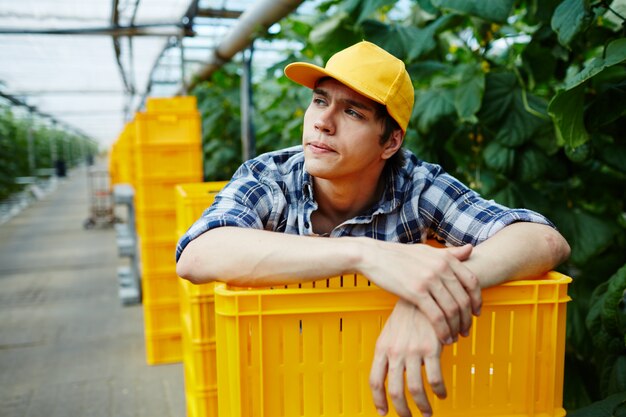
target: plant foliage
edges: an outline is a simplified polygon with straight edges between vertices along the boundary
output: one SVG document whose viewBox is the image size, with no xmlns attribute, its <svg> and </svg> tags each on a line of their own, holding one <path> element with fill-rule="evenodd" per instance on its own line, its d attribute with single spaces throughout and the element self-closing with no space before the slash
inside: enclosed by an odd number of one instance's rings
<svg viewBox="0 0 626 417">
<path fill-rule="evenodd" d="M 93 141 L 71 133 L 44 125 L 41 121 L 32 116 L 18 117 L 10 106 L 0 105 L 0 202 L 21 189 L 15 180 L 18 177 L 37 176 L 40 169 L 51 169 L 55 167 L 55 160 L 61 159 L 65 161 L 67 168 L 72 167 L 84 160 L 86 153 L 93 155 L 97 152 L 97 145 Z"/>
</svg>

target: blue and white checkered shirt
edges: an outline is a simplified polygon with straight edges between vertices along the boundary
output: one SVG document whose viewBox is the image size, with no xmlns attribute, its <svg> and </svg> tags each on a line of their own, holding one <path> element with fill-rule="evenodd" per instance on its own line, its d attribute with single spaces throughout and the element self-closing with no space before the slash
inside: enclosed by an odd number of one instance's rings
<svg viewBox="0 0 626 417">
<path fill-rule="evenodd" d="M 380 201 L 368 211 L 339 225 L 330 233 L 330 237 L 349 236 L 365 236 L 381 240 L 408 243 L 424 242 L 426 238 L 435 238 L 453 246 L 469 243 L 476 245 L 511 223 L 522 221 L 552 225 L 544 216 L 526 209 L 511 209 L 485 199 L 442 170 L 440 166 L 421 161 L 409 151 L 404 150 L 406 158 L 405 166 L 388 176 L 385 190 Z M 262 155 L 243 164 L 223 190 L 216 196 L 215 201 L 179 240 L 176 252 L 176 261 L 189 242 L 210 229 L 226 226 L 253 228 L 300 235 L 314 235 L 310 215 L 318 208 L 314 197 L 312 177 L 304 169 L 304 156 L 301 145 L 291 148 Z"/>
</svg>

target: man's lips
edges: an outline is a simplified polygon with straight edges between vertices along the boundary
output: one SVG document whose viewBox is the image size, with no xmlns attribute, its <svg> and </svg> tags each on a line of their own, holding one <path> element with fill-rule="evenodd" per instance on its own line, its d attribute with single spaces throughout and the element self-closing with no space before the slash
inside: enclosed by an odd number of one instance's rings
<svg viewBox="0 0 626 417">
<path fill-rule="evenodd" d="M 336 152 L 332 147 L 328 145 L 321 142 L 313 141 L 312 142 L 308 142 L 307 144 L 311 149 L 312 150 L 316 152 Z"/>
</svg>

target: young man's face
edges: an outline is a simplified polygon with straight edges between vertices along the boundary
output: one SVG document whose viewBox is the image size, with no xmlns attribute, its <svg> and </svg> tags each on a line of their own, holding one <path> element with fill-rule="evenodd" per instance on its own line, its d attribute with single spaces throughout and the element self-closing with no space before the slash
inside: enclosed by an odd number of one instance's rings
<svg viewBox="0 0 626 417">
<path fill-rule="evenodd" d="M 330 180 L 337 179 L 360 180 L 367 178 L 377 179 L 386 161 L 390 157 L 388 149 L 390 141 L 384 145 L 380 145 L 380 137 L 383 131 L 383 123 L 375 117 L 376 103 L 333 79 L 326 79 L 321 82 L 313 92 L 312 100 L 304 115 L 303 143 L 306 169 L 312 176 Z"/>
</svg>

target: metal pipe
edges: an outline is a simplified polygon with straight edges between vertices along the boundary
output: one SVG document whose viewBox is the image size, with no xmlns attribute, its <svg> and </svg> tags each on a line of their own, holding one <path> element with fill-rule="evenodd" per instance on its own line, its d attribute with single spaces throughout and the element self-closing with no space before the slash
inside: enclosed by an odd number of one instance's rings
<svg viewBox="0 0 626 417">
<path fill-rule="evenodd" d="M 247 49 L 243 51 L 243 63 L 242 61 L 243 72 L 241 78 L 240 92 L 241 98 L 241 131 L 242 153 L 242 160 L 246 161 L 256 156 L 255 135 L 254 136 L 253 114 L 254 108 L 253 103 L 252 80 L 252 71 L 253 43 Z"/>
<path fill-rule="evenodd" d="M 178 44 L 180 51 L 180 58 L 181 82 L 182 88 L 185 94 L 186 95 L 188 91 L 187 86 L 185 74 L 186 74 L 185 65 L 185 50 L 182 37 L 178 37 Z"/>
<path fill-rule="evenodd" d="M 222 9 L 198 8 L 195 16 L 197 17 L 220 18 L 235 19 L 240 17 L 242 13 L 241 11 L 230 10 Z"/>
<path fill-rule="evenodd" d="M 189 85 L 188 89 L 191 90 L 198 83 L 207 79 L 211 76 L 213 72 L 231 59 L 237 53 L 246 48 L 259 33 L 261 29 L 266 30 L 273 24 L 289 14 L 301 4 L 304 0 L 264 0 L 258 2 L 242 13 L 236 24 L 231 29 L 219 45 L 213 50 L 206 66 L 193 77 L 194 81 Z"/>
<path fill-rule="evenodd" d="M 127 26 L 118 26 L 64 29 L 26 29 L 0 28 L 0 34 L 9 34 L 14 35 L 18 34 L 39 35 L 103 35 L 126 36 L 179 36 L 185 29 L 178 23 L 155 23 L 150 24 Z"/>
</svg>

